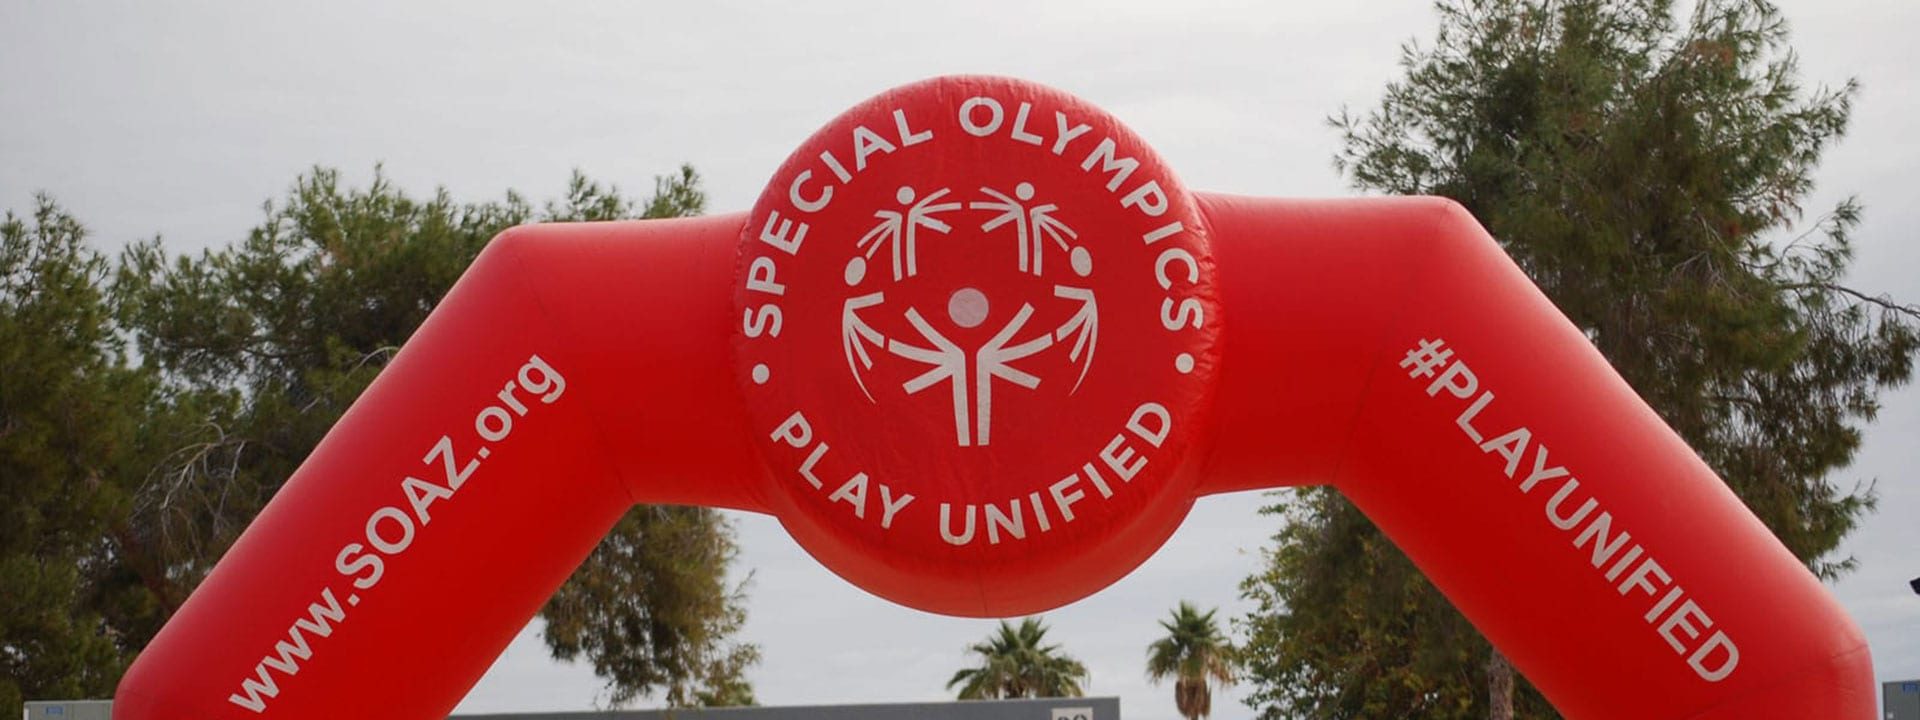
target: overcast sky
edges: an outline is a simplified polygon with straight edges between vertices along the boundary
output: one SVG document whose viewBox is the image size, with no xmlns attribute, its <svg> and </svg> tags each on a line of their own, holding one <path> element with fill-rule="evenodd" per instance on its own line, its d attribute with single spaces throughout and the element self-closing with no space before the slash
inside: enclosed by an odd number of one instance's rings
<svg viewBox="0 0 1920 720">
<path fill-rule="evenodd" d="M 1011 74 L 1068 90 L 1106 108 L 1150 141 L 1193 188 L 1263 195 L 1321 196 L 1350 194 L 1329 163 L 1337 142 L 1323 118 L 1343 105 L 1368 107 L 1391 77 L 1402 41 L 1430 37 L 1436 17 L 1422 0 L 1293 3 L 1099 2 L 840 3 L 440 3 L 441 7 L 384 1 L 129 3 L 0 0 L 0 208 L 28 209 L 34 191 L 49 191 L 89 226 L 104 249 L 158 234 L 180 252 L 237 241 L 260 219 L 260 206 L 313 164 L 337 167 L 362 186 L 377 162 L 402 186 L 422 194 L 441 184 L 464 200 L 495 198 L 511 187 L 537 198 L 556 196 L 574 167 L 640 194 L 678 163 L 691 162 L 706 176 L 714 210 L 745 210 L 783 157 L 815 129 L 855 102 L 898 84 L 949 72 Z M 944 682 L 993 623 L 940 617 L 892 606 L 846 584 L 814 563 L 768 518 L 740 515 L 741 569 L 753 573 L 745 639 L 762 645 L 766 660 L 750 674 L 762 704 L 945 700 Z M 1920 4 L 1911 0 L 1783 1 L 1810 83 L 1863 82 L 1851 134 L 1823 164 L 1815 208 L 1857 192 L 1866 207 L 1853 286 L 1920 303 L 1920 146 L 1917 141 Z M 1205 499 L 1164 549 L 1131 576 L 1097 595 L 1049 614 L 1053 635 L 1092 669 L 1091 695 L 1118 695 L 1130 720 L 1173 719 L 1171 688 L 1147 685 L 1141 668 L 1157 619 L 1182 598 L 1243 613 L 1236 589 L 1277 524 L 1254 513 L 1264 498 L 1245 494 Z M 1904 587 L 1920 568 L 1920 390 L 1893 392 L 1843 485 L 1879 479 L 1881 507 L 1845 545 L 1862 565 L 1834 589 L 1870 635 L 1881 680 L 1920 677 L 1920 600 Z M 463 712 L 590 709 L 598 684 L 587 668 L 549 661 L 535 625 L 524 632 L 461 706 Z M 1237 692 L 1215 702 L 1216 718 L 1250 717 Z"/>
</svg>

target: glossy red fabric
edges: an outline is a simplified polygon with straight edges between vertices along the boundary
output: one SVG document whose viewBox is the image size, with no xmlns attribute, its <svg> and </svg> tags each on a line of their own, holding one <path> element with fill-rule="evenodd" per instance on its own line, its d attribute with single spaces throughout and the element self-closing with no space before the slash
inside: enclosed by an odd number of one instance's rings
<svg viewBox="0 0 1920 720">
<path fill-rule="evenodd" d="M 1837 602 L 1605 362 L 1584 336 L 1525 278 L 1472 217 L 1453 202 L 1430 198 L 1300 201 L 1202 195 L 1221 268 L 1224 306 L 1234 313 L 1225 347 L 1214 453 L 1205 463 L 1203 492 L 1329 482 L 1353 499 L 1562 713 L 1574 718 L 1866 718 L 1875 713 L 1867 641 Z"/>
<path fill-rule="evenodd" d="M 1144 142 L 1098 108 L 1058 91 L 996 78 L 947 78 L 902 87 L 853 108 L 811 137 L 776 174 L 747 220 L 736 272 L 735 370 L 762 455 L 772 469 L 773 509 L 800 544 L 848 580 L 891 600 L 936 613 L 990 617 L 1030 614 L 1068 603 L 1125 575 L 1160 545 L 1187 512 L 1198 477 L 1186 459 L 1211 403 L 1222 315 L 1198 204 Z"/>
<path fill-rule="evenodd" d="M 116 697 L 116 718 L 441 718 L 632 503 L 681 503 L 775 513 L 818 560 L 867 590 L 929 611 L 990 617 L 1047 610 L 1103 588 L 1157 549 L 1199 494 L 1331 482 L 1355 501 L 1567 716 L 1581 718 L 1871 717 L 1871 668 L 1863 636 L 1829 594 L 1626 385 L 1462 209 L 1439 199 L 1277 200 L 1188 193 L 1139 139 L 1103 112 L 1057 91 L 1007 79 L 955 77 L 902 87 L 847 112 L 795 152 L 753 212 L 696 219 L 519 227 L 497 239 L 130 669 Z M 916 221 L 921 268 L 910 272 L 904 231 Z M 767 305 L 780 306 L 782 332 L 768 324 Z M 951 521 L 976 512 L 969 536 Z"/>
</svg>

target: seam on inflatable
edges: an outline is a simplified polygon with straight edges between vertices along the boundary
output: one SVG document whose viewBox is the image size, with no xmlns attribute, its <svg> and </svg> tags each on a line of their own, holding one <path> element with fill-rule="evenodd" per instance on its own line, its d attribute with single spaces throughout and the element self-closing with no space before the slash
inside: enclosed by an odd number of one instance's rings
<svg viewBox="0 0 1920 720">
<path fill-rule="evenodd" d="M 547 301 L 529 280 L 526 273 L 508 272 L 523 294 L 528 297 L 549 328 L 555 328 L 554 333 L 570 350 L 586 347 L 567 325 L 559 323 Z M 619 457 L 607 433 L 604 417 L 594 393 L 587 393 L 587 410 L 593 435 L 597 441 L 603 458 Z M 640 504 L 622 467 L 616 462 L 608 462 L 604 464 L 611 469 L 611 479 L 629 500 L 629 508 L 622 509 L 621 516 L 634 506 Z M 505 249 L 509 266 L 523 262 L 521 256 L 530 255 L 521 245 L 537 241 L 530 237 L 511 241 Z M 507 239 L 510 234 L 525 234 L 524 230 L 515 227 L 495 240 Z M 539 241 L 543 244 L 553 244 L 552 241 Z"/>
<path fill-rule="evenodd" d="M 1218 260 L 1218 243 L 1210 203 L 1203 198 L 1204 194 L 1182 184 L 1181 188 L 1191 206 L 1198 235 L 1205 239 L 1205 277 L 1210 279 L 1212 306 L 1216 319 L 1211 342 L 1213 372 L 1211 381 L 1204 385 L 1185 461 L 1193 476 L 1187 494 L 1189 513 L 1193 502 L 1206 495 L 1207 473 L 1213 465 L 1220 442 L 1222 374 L 1232 341 L 1231 320 L 1232 314 L 1226 310 L 1225 291 Z M 1175 533 L 1185 522 L 1184 515 L 1175 527 Z"/>
<path fill-rule="evenodd" d="M 1195 471 L 1198 475 L 1189 494 L 1194 501 L 1211 494 L 1207 474 L 1215 468 L 1220 456 L 1219 428 L 1226 422 L 1222 417 L 1220 387 L 1231 360 L 1234 333 L 1227 312 L 1220 310 L 1221 318 L 1214 345 L 1216 367 L 1211 395 L 1204 406 L 1202 440 L 1190 448 Z M 1218 206 L 1237 203 L 1239 196 L 1189 190 L 1198 220 L 1206 229 L 1209 261 L 1217 260 L 1218 237 L 1212 232 L 1216 226 L 1212 215 Z M 1225 308 L 1228 282 L 1218 270 L 1215 262 L 1214 289 L 1218 307 Z"/>
<path fill-rule="evenodd" d="M 1870 645 L 1863 640 L 1858 645 L 1827 656 L 1816 661 L 1777 672 L 1773 677 L 1739 693 L 1719 699 L 1712 704 L 1684 717 L 1680 720 L 1698 720 L 1718 711 L 1733 702 L 1782 687 L 1805 675 L 1808 669 L 1834 665 L 1836 661 L 1853 655 L 1870 651 Z"/>
<path fill-rule="evenodd" d="M 1408 281 L 1400 284 L 1390 315 L 1379 326 L 1366 359 L 1367 373 L 1358 392 L 1345 435 L 1327 482 L 1340 489 L 1362 420 L 1371 408 L 1376 380 L 1393 334 L 1400 331 L 1409 314 L 1414 290 L 1429 277 L 1435 256 L 1443 256 L 1449 243 L 1443 237 L 1453 223 L 1446 210 L 1447 199 L 1423 196 L 1404 199 L 1408 212 L 1417 213 L 1429 210 L 1428 205 L 1440 205 L 1441 220 L 1437 222 L 1420 216 L 1414 223 L 1417 235 L 1410 240 L 1424 250 L 1412 264 Z M 1386 200 L 1390 204 L 1401 204 L 1395 200 Z"/>
<path fill-rule="evenodd" d="M 757 505 L 755 512 L 771 517 L 782 523 L 782 529 L 792 535 L 785 525 L 784 513 L 793 511 L 790 499 L 773 489 L 775 483 L 771 461 L 758 445 L 748 442 L 745 451 L 752 462 L 754 477 L 738 479 L 741 491 Z M 707 217 L 738 216 L 740 226 L 728 234 L 731 239 L 723 249 L 711 251 L 727 258 L 726 313 L 731 314 L 740 309 L 737 295 L 740 278 L 748 262 L 745 237 L 754 220 L 754 208 L 742 211 Z M 726 333 L 724 355 L 730 368 L 733 409 L 743 418 L 750 416 L 750 404 L 746 392 L 740 385 L 738 369 L 741 365 L 741 338 L 730 328 Z M 774 171 L 776 177 L 786 161 Z M 802 143 L 812 142 L 812 134 Z M 824 126 L 813 134 L 825 132 Z"/>
</svg>

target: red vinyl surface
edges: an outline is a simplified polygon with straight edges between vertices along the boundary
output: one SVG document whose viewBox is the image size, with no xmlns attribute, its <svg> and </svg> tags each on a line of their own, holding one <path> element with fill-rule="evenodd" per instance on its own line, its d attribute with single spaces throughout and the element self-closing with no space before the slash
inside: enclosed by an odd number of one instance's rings
<svg viewBox="0 0 1920 720">
<path fill-rule="evenodd" d="M 1575 718 L 1870 718 L 1875 711 L 1866 641 L 1842 608 L 1627 385 L 1461 208 L 1441 199 L 1280 200 L 1190 193 L 1139 138 L 1101 110 L 1055 90 L 1011 79 L 949 76 L 888 91 L 830 122 L 778 170 L 752 212 L 694 219 L 524 226 L 497 238 L 129 670 L 116 697 L 115 718 L 443 718 L 625 510 L 635 503 L 697 504 L 774 514 L 828 568 L 872 593 L 930 612 L 995 618 L 1049 610 L 1108 586 L 1155 552 L 1201 494 L 1330 482 L 1354 500 L 1565 715 Z"/>
</svg>

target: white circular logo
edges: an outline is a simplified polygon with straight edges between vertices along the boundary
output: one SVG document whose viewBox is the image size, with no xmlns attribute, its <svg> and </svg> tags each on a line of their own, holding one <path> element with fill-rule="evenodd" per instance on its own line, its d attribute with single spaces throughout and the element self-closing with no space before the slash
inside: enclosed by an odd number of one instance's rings
<svg viewBox="0 0 1920 720">
<path fill-rule="evenodd" d="M 796 538 L 834 569 L 870 590 L 909 605 L 958 614 L 999 614 L 1072 598 L 1046 586 L 1082 574 L 1103 585 L 1133 567 L 1177 522 L 1191 501 L 1192 479 L 1182 460 L 1210 391 L 1218 317 L 1202 220 L 1191 198 L 1144 144 L 1105 114 L 1057 91 L 1007 79 L 947 78 L 903 88 L 856 107 L 814 136 L 779 171 L 749 218 L 741 246 L 737 354 L 743 390 L 774 480 L 776 506 Z M 1037 585 L 1017 590 L 1006 584 L 1028 573 Z"/>
</svg>

